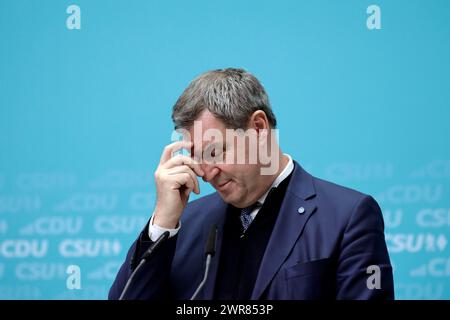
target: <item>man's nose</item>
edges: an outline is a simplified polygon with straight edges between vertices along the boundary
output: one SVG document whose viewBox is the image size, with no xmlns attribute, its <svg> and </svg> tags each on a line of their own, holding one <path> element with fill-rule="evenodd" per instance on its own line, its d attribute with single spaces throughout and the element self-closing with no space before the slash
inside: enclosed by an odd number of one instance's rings
<svg viewBox="0 0 450 320">
<path fill-rule="evenodd" d="M 201 167 L 205 174 L 204 174 L 203 179 L 205 182 L 209 182 L 221 171 L 215 165 L 205 164 L 201 164 Z"/>
</svg>

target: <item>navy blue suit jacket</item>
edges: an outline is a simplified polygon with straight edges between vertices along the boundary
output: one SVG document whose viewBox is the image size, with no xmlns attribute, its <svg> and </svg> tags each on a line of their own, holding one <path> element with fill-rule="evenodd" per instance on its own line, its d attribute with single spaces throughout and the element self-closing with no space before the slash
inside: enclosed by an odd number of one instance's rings
<svg viewBox="0 0 450 320">
<path fill-rule="evenodd" d="M 394 299 L 392 270 L 384 236 L 384 223 L 380 208 L 373 198 L 361 193 L 311 176 L 298 163 L 294 162 L 295 166 L 275 225 L 263 257 L 251 297 L 253 299 Z M 181 220 L 182 226 L 177 236 L 170 238 L 148 262 L 135 278 L 126 299 L 189 299 L 202 279 L 205 265 L 204 247 L 210 229 L 213 224 L 218 225 L 217 244 L 217 251 L 212 261 L 208 280 L 198 299 L 212 299 L 221 249 L 225 216 L 227 205 L 216 192 L 191 202 L 186 206 Z M 126 260 L 120 269 L 109 293 L 109 299 L 117 299 L 132 271 L 133 261 L 139 261 L 141 256 L 151 243 L 145 235 L 148 231 L 147 226 L 129 250 Z M 379 266 L 379 289 L 369 285 L 374 283 L 369 266 Z"/>
</svg>

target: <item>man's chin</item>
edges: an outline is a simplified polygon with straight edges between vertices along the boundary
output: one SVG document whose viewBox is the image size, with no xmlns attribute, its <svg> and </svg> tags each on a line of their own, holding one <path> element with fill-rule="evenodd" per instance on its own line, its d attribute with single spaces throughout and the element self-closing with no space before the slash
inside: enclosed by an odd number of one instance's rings
<svg viewBox="0 0 450 320">
<path fill-rule="evenodd" d="M 217 190 L 217 191 L 221 197 L 223 201 L 234 206 L 238 201 L 237 197 L 235 196 L 235 192 L 228 192 Z"/>
</svg>

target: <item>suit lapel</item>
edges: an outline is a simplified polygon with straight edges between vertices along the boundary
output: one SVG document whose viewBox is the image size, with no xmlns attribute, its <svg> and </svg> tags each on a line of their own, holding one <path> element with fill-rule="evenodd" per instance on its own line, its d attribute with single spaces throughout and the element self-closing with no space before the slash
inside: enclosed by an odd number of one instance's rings
<svg viewBox="0 0 450 320">
<path fill-rule="evenodd" d="M 290 253 L 310 217 L 315 211 L 316 207 L 314 199 L 315 192 L 313 184 L 312 177 L 295 162 L 295 166 L 293 174 L 281 206 L 279 214 L 262 260 L 251 299 L 259 299 L 279 269 Z"/>
</svg>

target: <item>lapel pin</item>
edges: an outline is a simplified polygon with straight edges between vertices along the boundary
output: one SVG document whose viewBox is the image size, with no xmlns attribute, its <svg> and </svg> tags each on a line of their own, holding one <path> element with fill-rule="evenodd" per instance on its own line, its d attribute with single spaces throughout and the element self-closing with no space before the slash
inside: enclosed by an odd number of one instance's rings
<svg viewBox="0 0 450 320">
<path fill-rule="evenodd" d="M 304 207 L 299 207 L 298 209 L 298 213 L 301 214 L 303 214 L 305 211 Z"/>
</svg>

